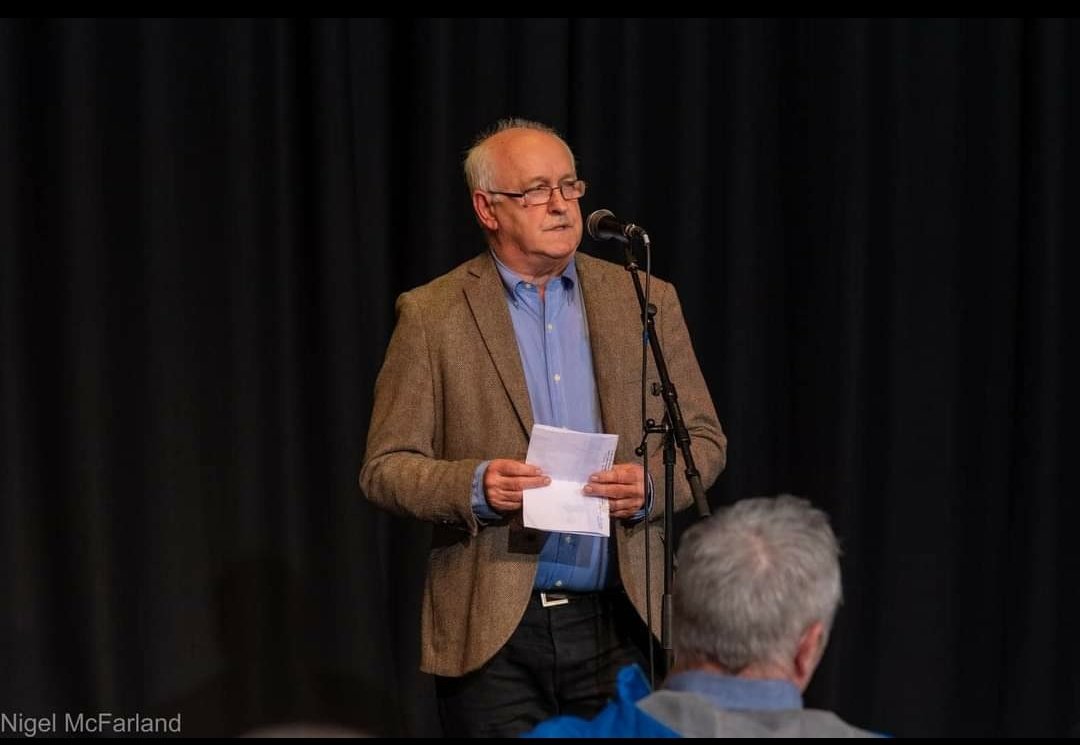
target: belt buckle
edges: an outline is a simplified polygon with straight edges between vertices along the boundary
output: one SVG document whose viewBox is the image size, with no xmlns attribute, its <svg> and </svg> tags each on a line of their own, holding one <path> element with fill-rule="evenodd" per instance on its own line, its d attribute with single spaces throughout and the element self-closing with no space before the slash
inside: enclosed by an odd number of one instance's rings
<svg viewBox="0 0 1080 745">
<path fill-rule="evenodd" d="M 543 592 L 539 592 L 542 606 L 543 608 L 565 605 L 569 603 L 569 597 L 564 594 Z"/>
</svg>

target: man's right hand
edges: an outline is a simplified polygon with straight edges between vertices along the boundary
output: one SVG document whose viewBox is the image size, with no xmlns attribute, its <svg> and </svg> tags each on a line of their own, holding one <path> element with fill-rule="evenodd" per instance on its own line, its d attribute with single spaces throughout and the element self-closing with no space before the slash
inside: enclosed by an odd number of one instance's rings
<svg viewBox="0 0 1080 745">
<path fill-rule="evenodd" d="M 484 494 L 489 506 L 498 513 L 503 514 L 521 510 L 523 497 L 522 489 L 542 487 L 550 484 L 550 477 L 543 475 L 539 467 L 508 459 L 495 459 L 489 463 L 483 477 Z"/>
</svg>

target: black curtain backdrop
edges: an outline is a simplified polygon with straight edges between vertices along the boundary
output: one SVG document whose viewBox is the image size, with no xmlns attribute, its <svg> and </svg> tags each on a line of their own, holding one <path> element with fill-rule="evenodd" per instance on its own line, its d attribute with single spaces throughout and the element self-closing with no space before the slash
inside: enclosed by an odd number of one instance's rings
<svg viewBox="0 0 1080 745">
<path fill-rule="evenodd" d="M 429 679 L 416 673 L 426 527 L 373 510 L 356 488 L 374 382 L 394 322 L 393 299 L 482 250 L 459 166 L 475 132 L 510 114 L 546 120 L 567 135 L 590 187 L 582 210 L 605 208 L 650 230 L 656 274 L 678 283 L 696 348 L 730 441 L 729 467 L 709 494 L 713 505 L 785 491 L 807 496 L 830 513 L 844 546 L 845 603 L 808 700 L 863 726 L 897 735 L 1059 735 L 1080 732 L 1080 642 L 1073 612 L 1080 586 L 1080 503 L 1064 464 L 1077 366 L 1066 359 L 1067 319 L 1076 317 L 1079 22 L 1056 20 L 680 20 L 674 19 L 212 20 L 0 21 L 0 670 L 0 712 L 39 716 L 55 712 L 182 715 L 184 734 L 236 734 L 279 721 L 335 722 L 390 736 L 438 734 Z M 584 251 L 621 261 L 617 247 L 585 241 Z"/>
</svg>

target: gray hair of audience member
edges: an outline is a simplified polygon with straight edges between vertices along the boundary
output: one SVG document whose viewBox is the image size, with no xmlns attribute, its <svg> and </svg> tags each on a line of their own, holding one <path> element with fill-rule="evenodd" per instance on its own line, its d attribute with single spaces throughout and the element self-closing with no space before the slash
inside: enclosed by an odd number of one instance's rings
<svg viewBox="0 0 1080 745">
<path fill-rule="evenodd" d="M 470 191 L 487 191 L 500 188 L 517 188 L 518 185 L 495 184 L 495 168 L 491 158 L 491 151 L 487 146 L 489 141 L 493 136 L 509 130 L 522 129 L 538 131 L 552 136 L 561 142 L 566 149 L 572 162 L 576 164 L 576 159 L 570 147 L 554 128 L 542 123 L 522 118 L 507 118 L 498 121 L 495 126 L 479 135 L 467 153 L 464 163 L 465 178 Z"/>
<path fill-rule="evenodd" d="M 817 621 L 823 622 L 826 639 L 842 595 L 838 544 L 826 514 L 805 500 L 787 494 L 772 498 L 744 499 L 687 530 L 681 541 L 674 590 L 674 618 L 673 645 L 677 658 L 689 662 L 712 662 L 734 675 L 756 663 L 784 663 L 793 658 L 803 632 Z"/>
</svg>

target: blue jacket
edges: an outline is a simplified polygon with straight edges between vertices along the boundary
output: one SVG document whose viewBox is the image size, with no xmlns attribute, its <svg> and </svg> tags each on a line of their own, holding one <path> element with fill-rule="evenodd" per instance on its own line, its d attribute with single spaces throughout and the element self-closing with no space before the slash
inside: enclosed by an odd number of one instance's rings
<svg viewBox="0 0 1080 745">
<path fill-rule="evenodd" d="M 560 716 L 539 724 L 536 728 L 522 736 L 532 738 L 563 738 L 572 737 L 595 738 L 679 738 L 680 734 L 666 726 L 637 707 L 636 703 L 652 692 L 641 668 L 633 664 L 620 670 L 617 677 L 616 696 L 595 718 L 588 720 L 572 716 Z"/>
</svg>

